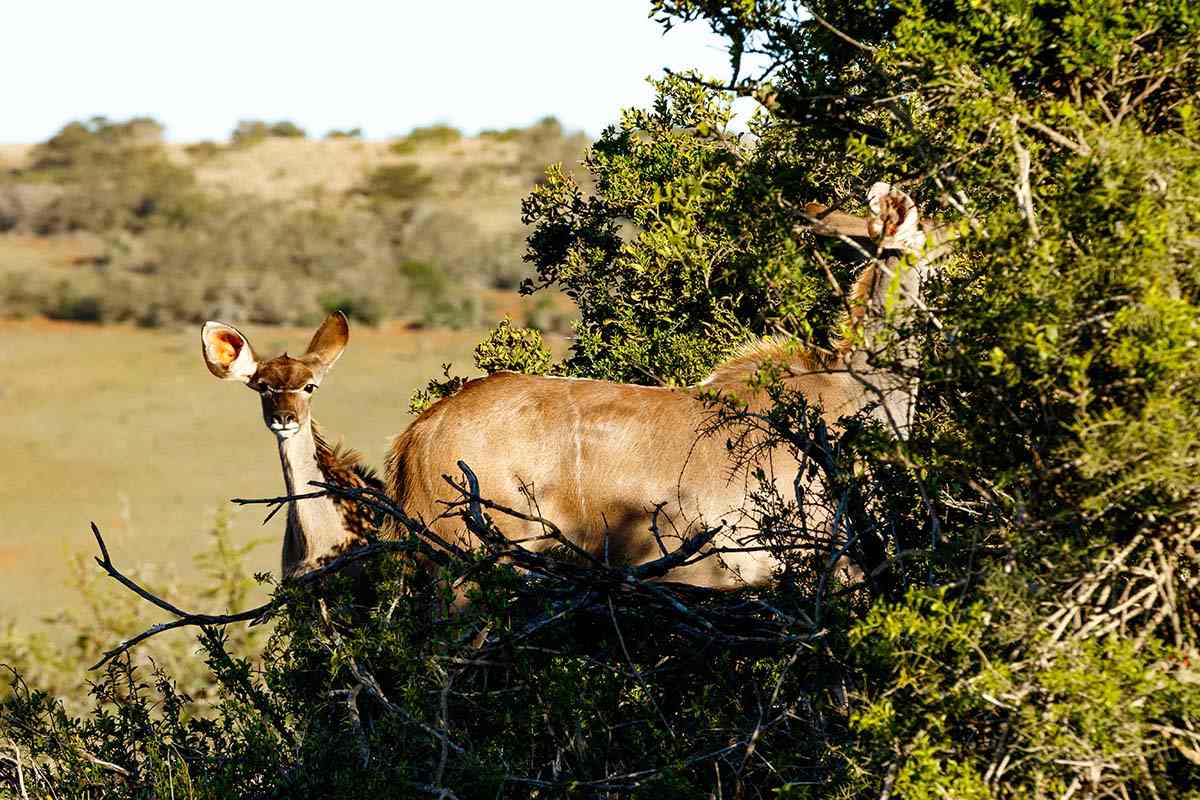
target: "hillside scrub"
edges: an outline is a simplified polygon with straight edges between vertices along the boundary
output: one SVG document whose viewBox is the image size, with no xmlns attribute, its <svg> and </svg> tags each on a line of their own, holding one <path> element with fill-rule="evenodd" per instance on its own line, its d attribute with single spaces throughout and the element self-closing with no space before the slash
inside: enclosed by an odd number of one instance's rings
<svg viewBox="0 0 1200 800">
<path fill-rule="evenodd" d="M 576 344 L 563 362 L 548 364 L 536 336 L 503 325 L 477 351 L 480 367 L 644 383 L 691 384 L 748 339 L 785 332 L 818 353 L 849 337 L 845 288 L 863 256 L 796 229 L 811 201 L 861 214 L 866 188 L 881 179 L 898 185 L 957 236 L 912 314 L 894 313 L 875 357 L 921 381 L 915 417 L 905 439 L 863 418 L 831 426 L 766 363 L 752 378 L 774 401 L 760 412 L 713 392 L 713 431 L 731 443 L 781 442 L 804 454 L 820 488 L 791 497 L 763 489 L 756 501 L 757 539 L 785 564 L 774 589 L 718 595 L 653 582 L 638 567 L 585 560 L 567 547 L 534 555 L 493 535 L 483 497 L 464 468 L 455 511 L 486 546 L 475 555 L 438 552 L 413 529 L 365 567 L 369 580 L 280 586 L 262 670 L 228 655 L 219 630 L 204 628 L 199 641 L 222 701 L 194 718 L 168 679 L 114 660 L 98 684 L 96 712 L 76 718 L 15 679 L 0 724 L 21 755 L 0 762 L 0 783 L 15 791 L 18 758 L 49 776 L 30 786 L 146 797 L 185 785 L 192 796 L 715 797 L 969 798 L 1200 797 L 1200 278 L 1200 138 L 1196 10 L 1185 3 L 1122 4 L 1080 0 L 813 4 L 654 0 L 651 11 L 666 27 L 701 19 L 729 41 L 732 78 L 720 83 L 690 72 L 661 80 L 653 108 L 626 110 L 587 152 L 590 187 L 555 169 L 527 197 L 529 292 L 557 285 L 580 307 Z M 731 96 L 754 96 L 761 106 L 746 136 L 728 130 Z M 468 614 L 437 611 L 462 575 L 476 584 Z M 837 511 L 834 528 L 815 539 L 803 513 L 814 504 Z M 449 368 L 423 399 L 457 388 Z"/>
<path fill-rule="evenodd" d="M 522 235 L 515 188 L 505 201 L 510 170 L 539 175 L 549 160 L 566 155 L 575 163 L 585 148 L 578 138 L 544 126 L 503 146 L 462 158 L 447 151 L 460 140 L 439 127 L 415 130 L 407 140 L 422 142 L 418 156 L 393 156 L 367 170 L 347 193 L 311 191 L 294 198 L 257 194 L 249 190 L 219 191 L 199 180 L 198 172 L 228 170 L 228 158 L 256 159 L 253 143 L 269 138 L 301 140 L 287 123 L 242 122 L 231 146 L 204 143 L 173 150 L 162 142 L 162 126 L 143 118 L 121 122 L 100 118 L 67 124 L 58 134 L 35 148 L 28 167 L 0 177 L 0 231 L 54 240 L 86 234 L 96 242 L 96 256 L 61 270 L 0 266 L 0 316 L 32 315 L 91 322 L 131 321 L 148 326 L 194 323 L 221 314 L 244 321 L 271 324 L 305 324 L 322 316 L 333 303 L 341 303 L 361 322 L 371 324 L 396 317 L 422 324 L 478 325 L 480 317 L 478 289 L 515 287 L 530 273 L 522 261 Z M 408 265 L 417 262 L 442 275 L 435 297 L 429 284 L 410 281 Z M 499 202 L 511 203 L 513 212 L 500 227 L 489 218 Z M 466 195 L 482 199 L 480 208 L 464 208 Z M 535 140 L 545 145 L 535 152 L 523 144 Z"/>
<path fill-rule="evenodd" d="M 306 138 L 306 132 L 300 127 L 288 120 L 282 120 L 271 123 L 260 120 L 241 120 L 230 134 L 230 141 L 233 146 L 247 147 L 259 143 L 269 138 Z"/>
</svg>

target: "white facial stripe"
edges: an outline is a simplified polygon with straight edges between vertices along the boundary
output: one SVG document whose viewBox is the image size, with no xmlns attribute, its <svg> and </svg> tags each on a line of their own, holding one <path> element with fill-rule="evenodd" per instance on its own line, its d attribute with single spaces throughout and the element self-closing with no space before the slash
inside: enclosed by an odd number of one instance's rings
<svg viewBox="0 0 1200 800">
<path fill-rule="evenodd" d="M 282 439 L 289 438 L 300 430 L 299 424 L 295 422 L 291 422 L 284 424 L 272 422 L 268 424 L 269 429 L 276 434 L 276 436 Z"/>
</svg>

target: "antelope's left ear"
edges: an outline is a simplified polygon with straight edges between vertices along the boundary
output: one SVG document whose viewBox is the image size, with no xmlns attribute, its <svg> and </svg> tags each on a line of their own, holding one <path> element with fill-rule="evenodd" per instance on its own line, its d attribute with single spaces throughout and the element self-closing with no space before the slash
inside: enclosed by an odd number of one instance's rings
<svg viewBox="0 0 1200 800">
<path fill-rule="evenodd" d="M 224 380 L 235 380 L 247 384 L 257 370 L 258 363 L 248 339 L 234 327 L 220 322 L 210 321 L 205 323 L 202 330 L 202 353 L 207 367 L 212 374 Z"/>
<path fill-rule="evenodd" d="M 885 182 L 877 182 L 872 185 L 867 194 L 868 204 L 873 217 L 881 217 L 884 213 L 884 199 L 893 192 L 891 185 Z"/>
<path fill-rule="evenodd" d="M 917 252 L 923 249 L 925 244 L 925 235 L 921 228 L 919 211 L 915 203 L 908 194 L 884 182 L 876 182 L 868 192 L 868 203 L 872 216 L 868 226 L 873 235 L 891 239 L 895 248 L 910 252 Z"/>
<path fill-rule="evenodd" d="M 308 346 L 305 357 L 317 361 L 322 370 L 329 370 L 342 354 L 349 340 L 349 330 L 348 321 L 344 313 L 337 311 L 328 316 L 315 333 Z"/>
</svg>

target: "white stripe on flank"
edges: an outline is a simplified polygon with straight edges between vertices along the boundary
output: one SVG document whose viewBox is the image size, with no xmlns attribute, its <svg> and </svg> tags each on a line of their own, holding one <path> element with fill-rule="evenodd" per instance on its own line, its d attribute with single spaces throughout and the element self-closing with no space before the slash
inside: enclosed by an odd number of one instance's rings
<svg viewBox="0 0 1200 800">
<path fill-rule="evenodd" d="M 575 419 L 574 424 L 575 464 L 576 491 L 580 506 L 580 519 L 588 520 L 588 513 L 583 481 L 583 474 L 582 443 L 581 439 L 582 431 L 582 417 L 576 404 L 572 398 L 569 403 Z"/>
</svg>

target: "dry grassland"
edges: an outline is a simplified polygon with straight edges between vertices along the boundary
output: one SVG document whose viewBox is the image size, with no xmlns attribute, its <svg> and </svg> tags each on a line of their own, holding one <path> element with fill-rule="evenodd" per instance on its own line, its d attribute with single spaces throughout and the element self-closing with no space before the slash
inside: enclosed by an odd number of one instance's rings
<svg viewBox="0 0 1200 800">
<path fill-rule="evenodd" d="M 227 512 L 235 541 L 264 537 L 270 542 L 254 551 L 253 571 L 277 571 L 283 514 L 262 528 L 263 508 L 238 509 L 227 502 L 233 496 L 274 496 L 284 489 L 274 441 L 261 422 L 257 398 L 245 388 L 215 381 L 201 363 L 197 329 L 96 326 L 31 319 L 0 321 L 0 621 L 13 620 L 24 630 L 77 599 L 68 585 L 71 560 L 95 551 L 87 523 L 94 520 L 103 530 L 118 564 L 148 576 L 193 573 L 192 557 L 205 546 L 218 508 Z M 487 234 L 519 229 L 520 203 L 532 181 L 530 153 L 514 141 L 483 137 L 396 152 L 387 141 L 268 139 L 251 146 L 210 148 L 166 144 L 170 159 L 193 170 L 200 187 L 213 194 L 252 195 L 291 206 L 309 203 L 338 205 L 380 165 L 411 163 L 435 178 L 421 202 L 461 215 Z M 408 403 L 412 391 L 440 373 L 442 362 L 454 362 L 456 373 L 466 374 L 482 330 L 413 330 L 396 323 L 373 329 L 356 324 L 350 347 L 314 402 L 315 414 L 330 433 L 363 452 L 370 464 L 381 465 L 388 439 L 409 424 Z M 81 232 L 39 236 L 14 231 L 0 235 L 0 279 L 34 276 L 84 292 L 98 279 L 96 263 L 108 246 L 101 235 Z M 524 324 L 538 308 L 569 317 L 573 306 L 557 294 L 525 299 L 502 289 L 471 289 L 482 301 L 481 321 L 489 326 L 506 314 Z M 301 350 L 312 330 L 247 328 L 262 355 Z M 0 144 L 0 171 L 28 167 L 32 146 Z"/>
<path fill-rule="evenodd" d="M 173 161 L 194 170 L 199 187 L 214 193 L 247 194 L 271 200 L 321 201 L 340 197 L 362 185 L 364 177 L 380 167 L 395 164 L 414 164 L 425 174 L 437 177 L 426 199 L 469 217 L 485 234 L 511 229 L 520 218 L 520 203 L 532 184 L 529 172 L 512 169 L 523 158 L 517 142 L 466 137 L 448 145 L 417 147 L 411 153 L 399 154 L 392 151 L 390 142 L 348 139 L 314 140 L 291 138 L 269 138 L 246 148 L 224 149 L 211 156 L 197 157 L 190 154 L 187 145 L 173 144 L 166 146 Z"/>
</svg>

